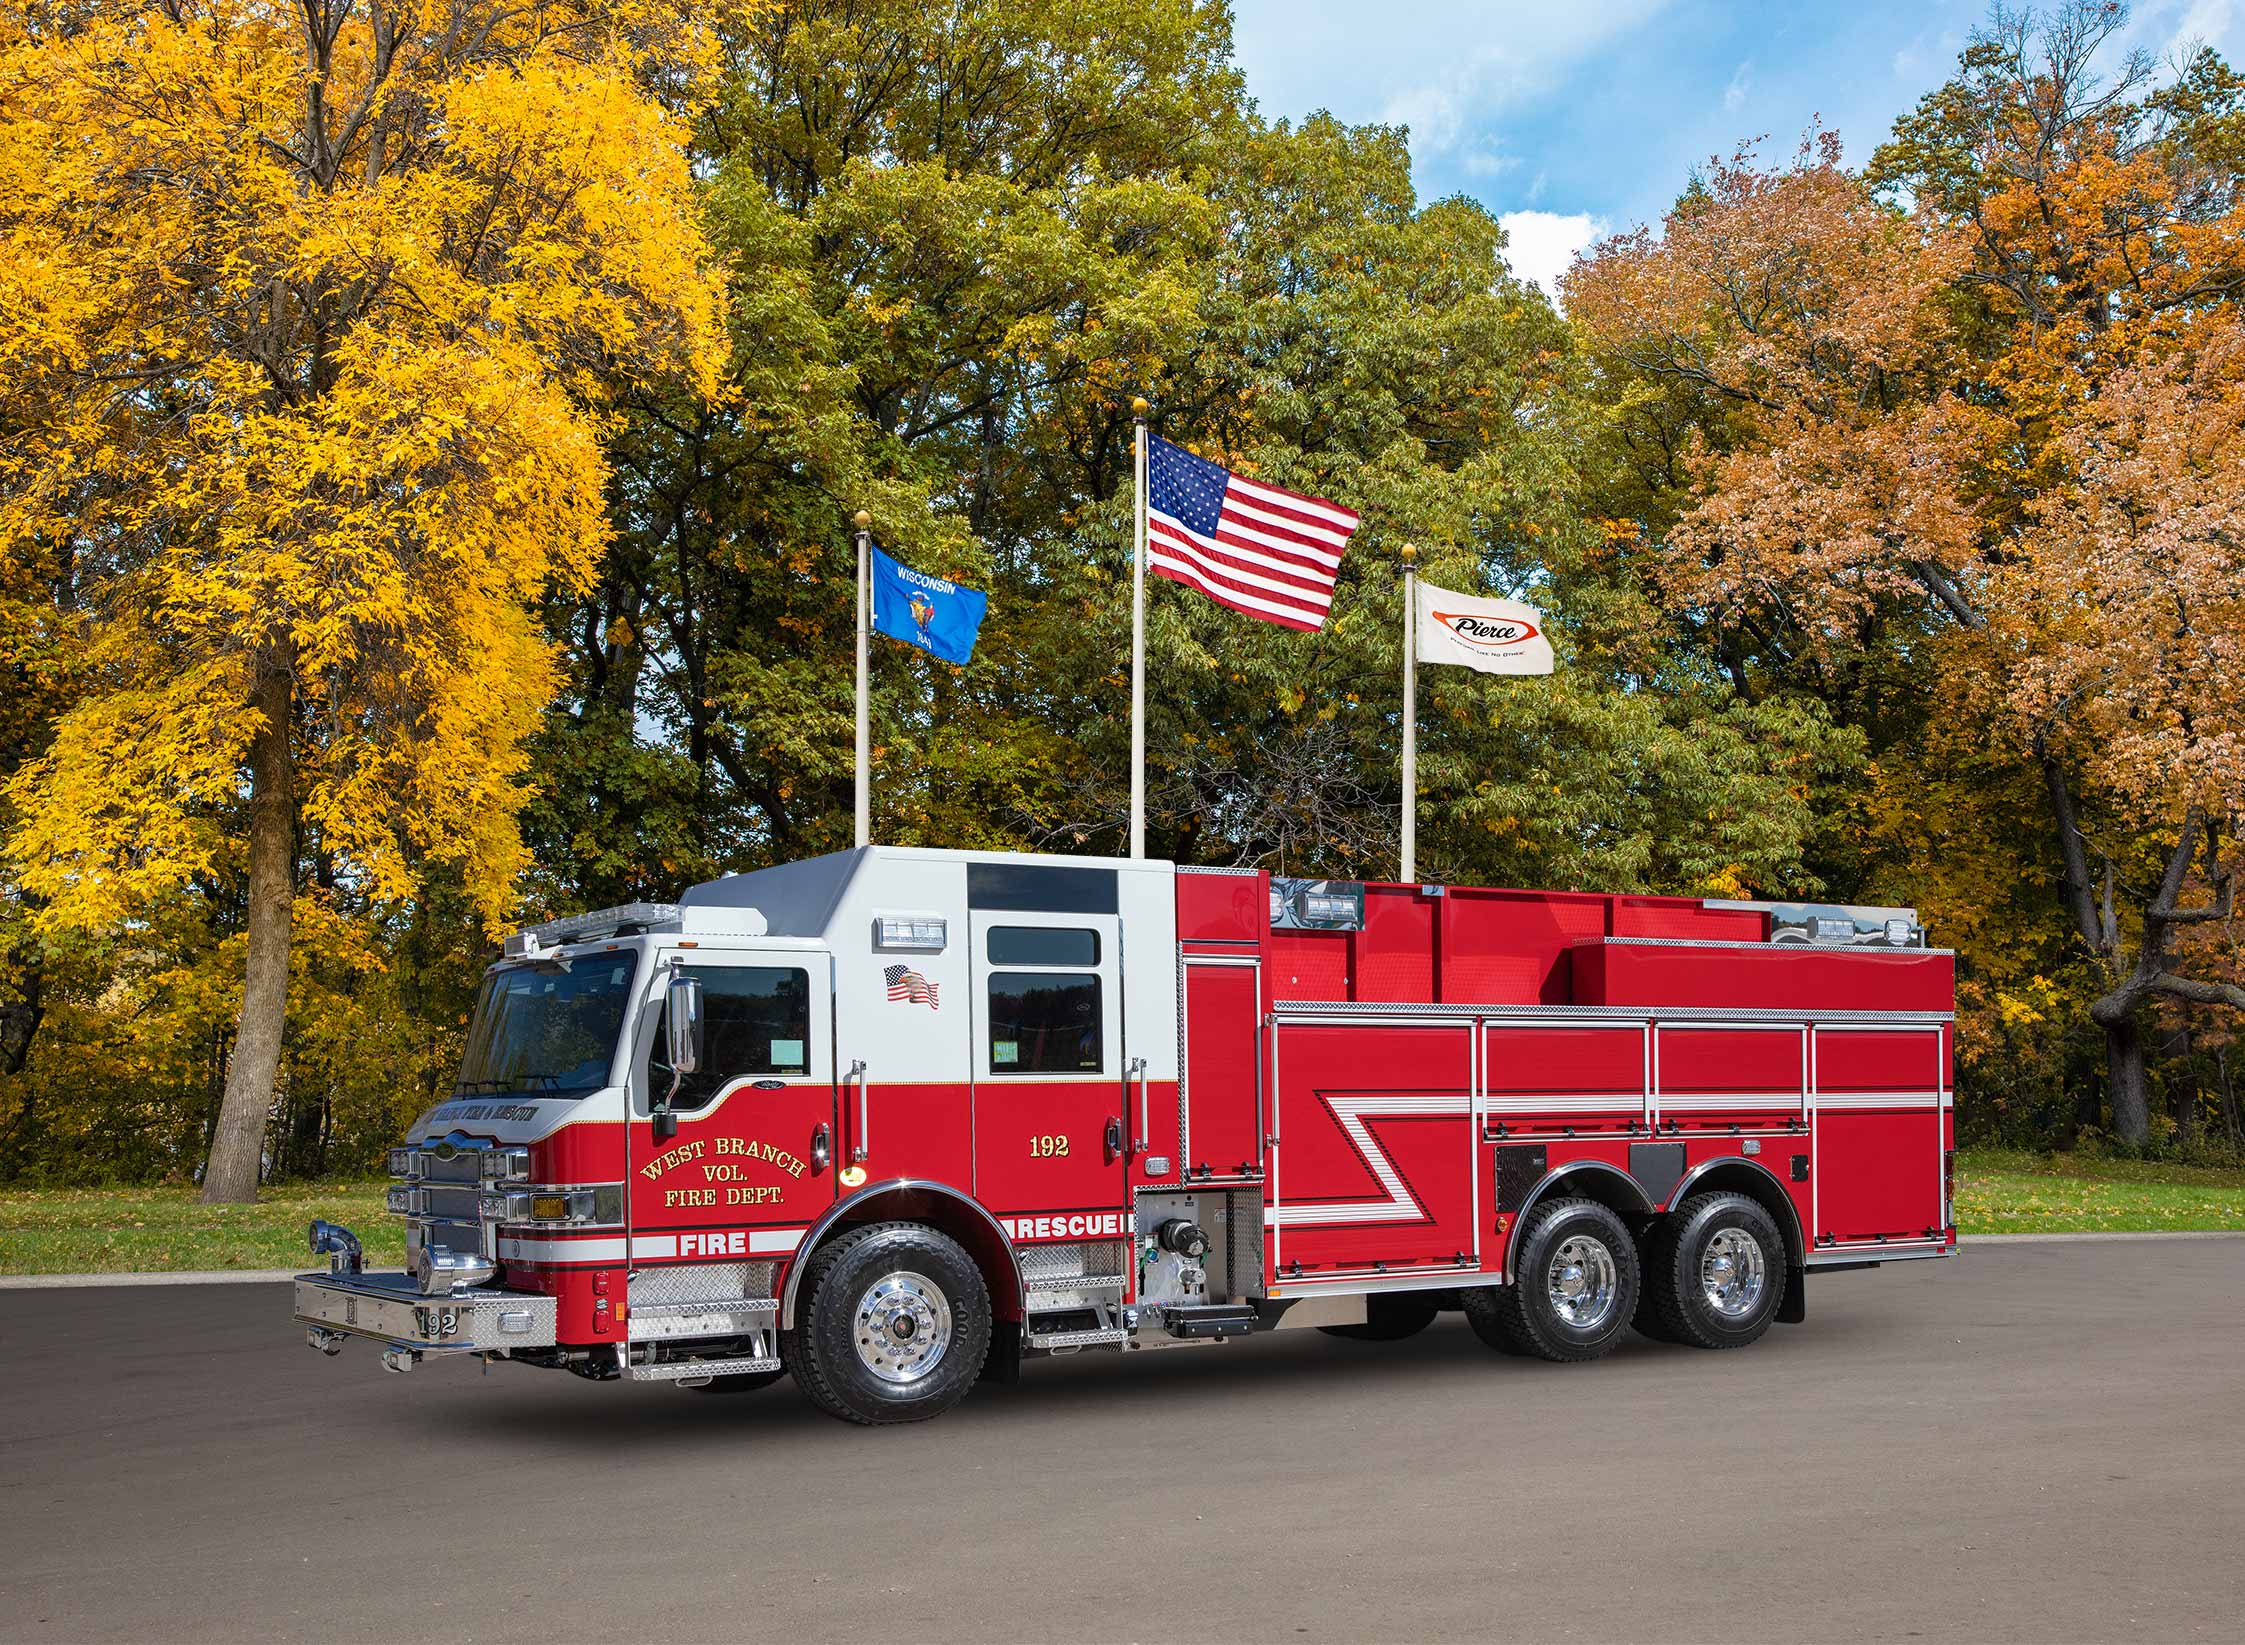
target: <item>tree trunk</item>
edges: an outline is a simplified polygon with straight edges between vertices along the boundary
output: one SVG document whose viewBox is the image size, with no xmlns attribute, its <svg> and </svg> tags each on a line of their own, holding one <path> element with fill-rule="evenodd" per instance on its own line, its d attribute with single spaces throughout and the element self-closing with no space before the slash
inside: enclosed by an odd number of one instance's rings
<svg viewBox="0 0 2245 1645">
<path fill-rule="evenodd" d="M 2228 1140 L 2234 1151 L 2245 1138 L 2245 1125 L 2241 1125 L 2238 1101 L 2231 1077 L 2228 1056 L 2228 1047 L 2218 1048 L 2216 1064 L 2219 1086 L 2222 1117 Z"/>
<path fill-rule="evenodd" d="M 2148 1140 L 2148 1108 L 2145 1051 L 2139 1026 L 2132 1016 L 2106 1025 L 2107 1044 L 2108 1096 L 2115 1135 L 2123 1142 L 2140 1147 Z"/>
<path fill-rule="evenodd" d="M 233 1053 L 204 1178 L 202 1198 L 205 1203 L 250 1202 L 256 1197 L 263 1146 L 280 1061 L 288 984 L 295 863 L 296 806 L 291 738 L 291 679 L 286 660 L 271 656 L 262 661 L 251 704 L 263 718 L 250 746 L 248 942 L 243 999 Z"/>
</svg>

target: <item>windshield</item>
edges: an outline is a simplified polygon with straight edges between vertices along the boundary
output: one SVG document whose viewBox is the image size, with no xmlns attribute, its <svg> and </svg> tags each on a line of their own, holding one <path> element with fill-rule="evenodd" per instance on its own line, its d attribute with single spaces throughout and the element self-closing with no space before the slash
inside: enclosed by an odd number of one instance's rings
<svg viewBox="0 0 2245 1645">
<path fill-rule="evenodd" d="M 607 1085 L 619 1033 L 631 999 L 637 956 L 624 953 L 579 957 L 567 969 L 552 961 L 509 967 L 486 975 L 468 1033 L 456 1094 L 527 1091 L 550 1095 L 581 1094 Z"/>
</svg>

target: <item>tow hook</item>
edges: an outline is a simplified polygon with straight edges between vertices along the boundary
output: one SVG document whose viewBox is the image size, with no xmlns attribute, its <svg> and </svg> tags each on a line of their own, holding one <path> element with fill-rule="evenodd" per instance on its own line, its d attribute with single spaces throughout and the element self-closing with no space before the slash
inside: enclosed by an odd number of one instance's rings
<svg viewBox="0 0 2245 1645">
<path fill-rule="evenodd" d="M 317 1326 L 307 1328 L 307 1344 L 330 1357 L 340 1354 L 346 1339 L 344 1333 Z"/>
<path fill-rule="evenodd" d="M 401 1374 L 409 1372 L 418 1364 L 421 1357 L 419 1352 L 410 1348 L 391 1347 L 382 1350 L 381 1363 L 386 1371 Z"/>
</svg>

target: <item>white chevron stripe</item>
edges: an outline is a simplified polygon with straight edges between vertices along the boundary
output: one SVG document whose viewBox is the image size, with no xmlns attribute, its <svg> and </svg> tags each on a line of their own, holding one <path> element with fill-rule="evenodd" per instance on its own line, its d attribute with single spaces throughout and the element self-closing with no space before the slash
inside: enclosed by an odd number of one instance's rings
<svg viewBox="0 0 2245 1645">
<path fill-rule="evenodd" d="M 1453 1095 L 1421 1094 L 1391 1096 L 1367 1094 L 1320 1097 L 1387 1196 L 1384 1200 L 1310 1201 L 1285 1204 L 1282 1174 L 1280 1200 L 1266 1215 L 1266 1226 L 1292 1227 L 1423 1220 L 1428 1216 L 1366 1124 L 1367 1118 L 1471 1116 L 1470 1095 L 1461 1092 Z"/>
</svg>

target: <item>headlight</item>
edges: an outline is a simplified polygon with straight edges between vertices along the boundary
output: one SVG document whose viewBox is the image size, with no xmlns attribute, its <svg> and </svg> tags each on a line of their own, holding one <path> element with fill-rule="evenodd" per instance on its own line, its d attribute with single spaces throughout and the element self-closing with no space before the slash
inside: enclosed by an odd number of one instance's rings
<svg viewBox="0 0 2245 1645">
<path fill-rule="evenodd" d="M 519 1182 L 526 1179 L 529 1171 L 529 1149 L 521 1147 L 490 1149 L 483 1154 L 481 1162 L 481 1179 L 487 1183 Z"/>
<path fill-rule="evenodd" d="M 422 1191 L 407 1185 L 392 1185 L 386 1192 L 386 1208 L 390 1213 L 404 1215 L 418 1214 L 422 1208 Z"/>
<path fill-rule="evenodd" d="M 392 1177 L 410 1179 L 415 1175 L 415 1150 L 409 1147 L 397 1147 L 389 1150 L 387 1156 L 387 1174 Z"/>
</svg>

